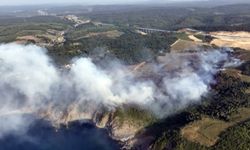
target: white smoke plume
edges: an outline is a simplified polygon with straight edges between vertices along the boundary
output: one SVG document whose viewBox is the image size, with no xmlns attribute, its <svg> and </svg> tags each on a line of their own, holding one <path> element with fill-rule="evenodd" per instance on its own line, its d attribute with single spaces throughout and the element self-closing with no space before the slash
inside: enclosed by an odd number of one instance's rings
<svg viewBox="0 0 250 150">
<path fill-rule="evenodd" d="M 91 113 L 102 107 L 112 110 L 123 105 L 135 104 L 152 112 L 160 117 L 163 117 L 184 108 L 188 105 L 197 102 L 209 92 L 209 85 L 214 82 L 213 77 L 225 63 L 232 63 L 226 50 L 214 50 L 192 54 L 168 54 L 157 64 L 146 64 L 135 71 L 126 66 L 114 62 L 111 68 L 103 68 L 96 64 L 89 58 L 81 58 L 73 60 L 71 67 L 62 70 L 56 67 L 47 55 L 45 49 L 32 45 L 25 46 L 14 44 L 5 44 L 0 46 L 0 121 L 2 122 L 5 116 L 21 113 L 32 113 L 37 114 L 42 113 L 54 121 L 58 120 L 63 116 L 65 111 L 70 111 L 79 117 L 74 119 L 83 119 L 87 113 Z M 29 120 L 17 116 L 14 120 L 10 119 L 0 126 L 0 136 L 12 131 L 15 132 L 20 129 L 27 128 Z"/>
</svg>

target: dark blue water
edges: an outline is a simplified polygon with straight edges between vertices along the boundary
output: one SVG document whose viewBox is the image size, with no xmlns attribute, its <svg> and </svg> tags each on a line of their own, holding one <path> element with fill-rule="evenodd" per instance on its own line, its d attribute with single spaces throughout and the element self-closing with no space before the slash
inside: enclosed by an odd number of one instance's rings
<svg viewBox="0 0 250 150">
<path fill-rule="evenodd" d="M 62 127 L 57 131 L 48 123 L 44 121 L 39 120 L 31 125 L 26 135 L 24 136 L 8 135 L 0 139 L 0 150 L 116 150 L 120 149 L 119 145 L 108 136 L 106 130 L 97 128 L 91 124 L 87 123 L 82 123 L 76 122 L 72 123 L 67 127 Z"/>
</svg>

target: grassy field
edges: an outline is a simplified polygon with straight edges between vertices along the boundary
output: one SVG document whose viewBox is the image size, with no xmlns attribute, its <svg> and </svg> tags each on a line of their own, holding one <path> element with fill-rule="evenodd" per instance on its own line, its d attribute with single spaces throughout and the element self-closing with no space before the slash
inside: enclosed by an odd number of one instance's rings
<svg viewBox="0 0 250 150">
<path fill-rule="evenodd" d="M 230 117 L 229 122 L 227 122 L 211 118 L 204 116 L 201 120 L 193 122 L 194 123 L 189 124 L 183 128 L 181 130 L 181 135 L 186 139 L 190 141 L 198 143 L 202 145 L 211 146 L 215 144 L 219 139 L 219 135 L 224 131 L 230 127 L 231 127 L 241 122 L 245 121 L 250 118 L 250 108 L 240 108 L 237 113 L 235 113 Z"/>
<path fill-rule="evenodd" d="M 71 32 L 67 35 L 67 38 L 71 40 L 76 40 L 76 41 L 82 38 L 88 37 L 90 33 L 94 34 L 98 34 L 107 32 L 116 30 L 117 28 L 113 26 L 100 26 L 90 25 L 92 26 L 88 25 L 90 26 L 83 26 L 85 27 L 78 28 L 75 30 Z"/>
<path fill-rule="evenodd" d="M 178 40 L 173 44 L 171 46 L 171 52 L 175 53 L 182 52 L 194 51 L 195 50 L 199 47 L 201 47 L 203 44 L 199 42 L 189 41 L 191 40 L 184 40 L 180 39 Z"/>
<path fill-rule="evenodd" d="M 101 32 L 90 32 L 83 35 L 85 36 L 81 36 L 74 40 L 79 40 L 81 39 L 93 37 L 100 36 L 104 36 L 108 38 L 114 39 L 119 37 L 124 33 L 117 30 L 109 30 L 111 31 Z"/>
<path fill-rule="evenodd" d="M 30 36 L 41 35 L 46 34 L 48 29 L 54 29 L 52 30 L 62 31 L 68 28 L 66 24 L 56 23 L 31 23 L 29 24 L 25 23 L 21 23 L 23 24 L 4 26 L 0 26 L 0 42 L 11 42 L 15 41 L 17 37 L 26 36 Z"/>
<path fill-rule="evenodd" d="M 250 76 L 244 75 L 241 74 L 240 76 L 242 81 L 247 82 L 249 82 L 250 84 Z"/>
<path fill-rule="evenodd" d="M 193 41 L 188 37 L 189 35 L 183 32 L 179 32 L 181 33 L 177 33 L 176 36 L 177 38 L 182 40 Z"/>
<path fill-rule="evenodd" d="M 240 78 L 241 81 L 248 83 L 250 83 L 250 76 L 242 74 L 241 71 L 240 71 L 236 69 L 226 69 L 224 72 L 227 74 L 236 78 Z M 246 93 L 250 93 L 250 88 L 248 88 L 247 90 L 246 88 Z"/>
<path fill-rule="evenodd" d="M 243 81 L 250 83 L 250 76 L 245 75 L 241 75 L 242 82 Z M 248 94 L 250 94 L 250 88 L 248 88 L 248 90 L 247 88 L 245 92 Z"/>
<path fill-rule="evenodd" d="M 213 150 L 249 150 L 250 146 L 250 129 L 249 131 L 250 125 L 250 121 L 247 121 L 243 123 L 236 126 L 234 126 L 229 129 L 220 136 L 221 137 L 217 144 L 214 146 Z"/>
</svg>

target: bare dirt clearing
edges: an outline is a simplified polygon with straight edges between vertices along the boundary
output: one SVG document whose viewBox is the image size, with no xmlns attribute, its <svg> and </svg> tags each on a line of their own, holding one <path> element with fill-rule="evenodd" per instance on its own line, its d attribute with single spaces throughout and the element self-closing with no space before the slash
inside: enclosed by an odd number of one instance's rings
<svg viewBox="0 0 250 150">
<path fill-rule="evenodd" d="M 193 35 L 189 35 L 188 37 L 195 42 L 203 42 L 201 41 L 203 40 L 199 39 Z"/>
<path fill-rule="evenodd" d="M 212 40 L 210 44 L 213 44 L 220 47 L 224 47 L 241 48 L 246 50 L 250 50 L 250 33 L 248 32 L 211 32 L 210 35 L 216 39 Z"/>
<path fill-rule="evenodd" d="M 194 51 L 198 51 L 199 49 L 199 47 L 206 46 L 207 46 L 207 44 L 199 42 L 191 41 L 189 41 L 180 39 L 178 40 L 174 43 L 171 46 L 171 53 L 180 53 Z"/>
</svg>

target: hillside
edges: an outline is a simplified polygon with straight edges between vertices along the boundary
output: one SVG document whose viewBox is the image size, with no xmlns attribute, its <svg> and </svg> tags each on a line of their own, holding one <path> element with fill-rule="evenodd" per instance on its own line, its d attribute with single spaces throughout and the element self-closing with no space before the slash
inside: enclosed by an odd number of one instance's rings
<svg viewBox="0 0 250 150">
<path fill-rule="evenodd" d="M 121 145 L 121 149 L 150 150 L 212 150 L 235 149 L 244 150 L 249 149 L 250 115 L 250 11 L 250 5 L 245 4 L 210 7 L 138 6 L 79 6 L 48 8 L 18 8 L 23 10 L 21 14 L 15 13 L 16 8 L 0 11 L 6 13 L 0 14 L 0 78 L 1 76 L 0 86 L 3 105 L 0 109 L 0 119 L 5 117 L 23 114 L 31 114 L 52 124 L 51 130 L 59 131 L 66 130 L 76 123 L 90 122 L 94 126 L 107 131 L 109 136 Z M 19 131 L 14 126 L 10 131 Z M 7 124 L 4 129 L 9 129 Z M 4 15 L 8 13 L 11 17 Z"/>
</svg>

